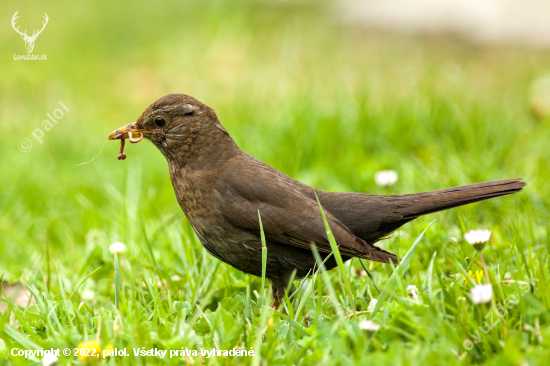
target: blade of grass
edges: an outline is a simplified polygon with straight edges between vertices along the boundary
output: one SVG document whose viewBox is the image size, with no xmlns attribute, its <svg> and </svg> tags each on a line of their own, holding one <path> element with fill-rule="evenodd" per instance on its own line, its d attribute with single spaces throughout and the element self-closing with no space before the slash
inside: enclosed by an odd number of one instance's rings
<svg viewBox="0 0 550 366">
<path fill-rule="evenodd" d="M 51 287 L 50 285 L 51 277 L 50 258 L 50 250 L 49 241 L 47 238 L 46 243 L 46 265 L 47 279 L 46 284 L 48 292 L 49 291 Z"/>
<path fill-rule="evenodd" d="M 97 268 L 84 278 L 75 289 L 71 294 L 69 297 L 70 300 L 74 294 L 75 294 L 85 281 L 89 279 L 92 275 L 100 269 L 103 267 L 101 266 Z"/>
<path fill-rule="evenodd" d="M 411 247 L 400 262 L 399 266 L 395 268 L 395 269 L 384 287 L 383 291 L 380 295 L 375 307 L 372 313 L 372 317 L 374 317 L 390 294 L 397 285 L 398 283 L 397 276 L 402 276 L 408 269 L 411 259 L 415 252 L 417 246 L 420 241 L 429 227 L 436 221 L 434 220 L 428 225 L 416 239 Z"/>
<path fill-rule="evenodd" d="M 115 305 L 116 309 L 119 309 L 120 299 L 120 286 L 121 288 L 120 277 L 119 264 L 118 257 L 116 253 L 114 253 L 114 258 L 115 278 Z"/>
<path fill-rule="evenodd" d="M 261 356 L 263 334 L 267 331 L 267 322 L 271 312 L 271 309 L 263 308 L 259 311 L 261 311 L 261 315 L 259 327 L 258 327 L 254 343 L 254 347 L 255 355 L 252 360 L 252 366 L 260 366 L 262 359 L 262 354 Z"/>
<path fill-rule="evenodd" d="M 147 245 L 147 249 L 148 251 L 155 268 L 158 267 L 158 264 L 156 260 L 154 255 L 151 241 L 148 239 L 146 231 L 145 224 L 143 223 L 141 227 L 143 236 Z"/>
<path fill-rule="evenodd" d="M 259 223 L 261 236 L 262 252 L 262 271 L 261 286 L 262 296 L 266 297 L 265 296 L 265 283 L 266 276 L 267 254 L 267 249 L 264 230 L 263 231 L 263 226 L 261 218 L 260 211 L 258 210 Z"/>
<path fill-rule="evenodd" d="M 435 259 L 437 254 L 437 250 L 433 255 L 429 265 L 428 272 L 428 291 L 430 298 L 432 294 L 432 282 L 433 270 Z"/>
<path fill-rule="evenodd" d="M 333 304 L 336 311 L 340 318 L 341 318 L 345 315 L 341 306 L 338 302 L 335 292 L 323 262 L 317 249 L 315 243 L 311 243 L 312 252 L 316 260 L 318 266 L 321 273 L 321 276 L 327 287 L 329 292 L 330 299 Z"/>
<path fill-rule="evenodd" d="M 369 278 L 370 278 L 373 284 L 373 285 L 380 295 L 381 292 L 377 285 L 376 284 L 372 275 L 368 269 L 366 267 L 361 259 L 359 259 L 359 261 L 361 265 L 367 274 Z"/>
<path fill-rule="evenodd" d="M 300 298 L 300 302 L 296 311 L 296 315 L 292 317 L 296 321 L 302 310 L 306 304 L 311 294 L 314 290 L 316 280 L 319 273 L 320 267 L 315 272 L 315 268 L 310 282 L 306 290 Z M 329 254 L 322 263 L 323 265 L 333 254 Z M 307 279 L 307 275 L 301 282 L 299 289 L 302 285 Z M 297 291 L 292 295 L 294 296 L 299 292 Z"/>
<path fill-rule="evenodd" d="M 351 287 L 344 264 L 336 242 L 328 223 L 323 209 L 318 197 L 316 197 L 323 220 L 327 234 L 328 239 L 333 253 L 337 262 L 341 278 L 344 282 L 347 290 L 354 316 L 356 315 L 356 310 L 354 297 L 352 292 Z"/>
</svg>

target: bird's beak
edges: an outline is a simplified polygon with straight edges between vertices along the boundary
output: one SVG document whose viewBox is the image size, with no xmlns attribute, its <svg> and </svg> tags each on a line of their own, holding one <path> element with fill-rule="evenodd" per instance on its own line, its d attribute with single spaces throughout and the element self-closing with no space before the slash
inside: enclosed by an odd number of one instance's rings
<svg viewBox="0 0 550 366">
<path fill-rule="evenodd" d="M 113 132 L 108 136 L 108 140 L 123 139 L 127 139 L 133 136 L 142 136 L 145 134 L 150 134 L 154 132 L 137 128 L 136 122 L 133 122 L 118 129 Z"/>
</svg>

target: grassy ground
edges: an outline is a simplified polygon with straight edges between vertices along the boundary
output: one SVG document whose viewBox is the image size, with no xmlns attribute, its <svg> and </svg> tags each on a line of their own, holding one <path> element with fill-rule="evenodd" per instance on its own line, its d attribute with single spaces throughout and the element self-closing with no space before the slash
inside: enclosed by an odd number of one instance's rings
<svg viewBox="0 0 550 366">
<path fill-rule="evenodd" d="M 125 349 L 132 356 L 89 360 L 89 364 L 298 364 L 302 365 L 377 364 L 415 365 L 444 364 L 546 365 L 550 353 L 549 160 L 550 119 L 535 119 L 530 112 L 530 85 L 549 71 L 550 53 L 512 47 L 479 47 L 448 39 L 418 39 L 379 34 L 338 25 L 330 4 L 232 1 L 141 3 L 127 1 L 55 2 L 35 6 L 1 2 L 0 113 L 3 140 L 0 144 L 0 274 L 6 289 L 21 281 L 33 295 L 27 306 L 10 306 L 0 317 L 0 353 L 5 352 L 4 364 L 27 365 L 28 359 L 9 356 L 12 349 L 99 347 Z M 384 296 L 380 296 L 356 259 L 345 267 L 356 309 L 337 270 L 313 278 L 286 315 L 269 308 L 270 296 L 260 279 L 249 277 L 209 256 L 201 246 L 175 201 L 164 157 L 148 142 L 127 147 L 127 161 L 116 161 L 118 143 L 107 143 L 99 157 L 87 165 L 75 166 L 96 156 L 110 131 L 137 118 L 148 104 L 169 92 L 188 93 L 214 108 L 241 148 L 295 178 L 322 189 L 378 193 L 409 193 L 501 178 L 523 177 L 528 184 L 523 193 L 419 218 L 380 245 L 403 256 L 412 255 L 408 270 L 390 281 L 392 266 L 366 262 Z M 45 10 L 50 22 L 37 40 L 34 54 L 47 54 L 47 61 L 14 61 L 11 54 L 25 54 L 23 41 L 7 24 L 18 9 L 22 28 L 35 28 Z M 133 348 L 172 350 L 253 349 L 257 356 L 133 357 Z M 465 231 L 478 228 L 492 229 L 492 240 L 484 252 L 490 278 L 470 279 L 463 274 L 481 270 L 480 258 L 463 238 Z M 495 291 L 494 305 L 473 305 L 468 295 L 474 281 L 490 280 Z M 50 131 L 44 131 L 41 145 L 31 134 L 59 107 L 59 100 L 69 109 Z M 400 180 L 390 189 L 377 188 L 372 175 L 383 168 L 397 170 Z M 126 243 L 128 250 L 118 256 L 118 272 L 108 246 L 117 240 Z M 373 335 L 357 327 L 364 318 L 382 325 Z M 18 150 L 18 141 L 26 137 L 34 144 L 28 153 Z M 418 286 L 419 302 L 408 298 L 406 286 Z M 492 312 L 497 304 L 511 305 L 501 319 Z M 59 363 L 85 364 L 75 356 L 59 358 Z M 379 298 L 380 310 L 367 307 L 372 298 Z M 434 219 L 433 223 L 410 253 L 413 243 Z"/>
</svg>

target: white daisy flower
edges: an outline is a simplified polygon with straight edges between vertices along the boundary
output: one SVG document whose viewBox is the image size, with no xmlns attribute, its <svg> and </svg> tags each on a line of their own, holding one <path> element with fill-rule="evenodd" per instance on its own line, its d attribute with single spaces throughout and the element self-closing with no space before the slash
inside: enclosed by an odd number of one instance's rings
<svg viewBox="0 0 550 366">
<path fill-rule="evenodd" d="M 370 312 L 374 311 L 374 307 L 375 308 L 378 301 L 376 298 L 371 298 L 371 299 L 368 305 L 367 310 L 368 311 L 372 311 Z"/>
<path fill-rule="evenodd" d="M 413 301 L 417 302 L 419 301 L 418 292 L 418 288 L 414 285 L 408 285 L 406 289 L 408 294 L 412 299 Z"/>
<path fill-rule="evenodd" d="M 472 288 L 471 291 L 471 297 L 474 304 L 487 303 L 491 301 L 493 296 L 493 291 L 492 286 L 491 284 L 488 284 L 484 285 L 478 285 Z"/>
<path fill-rule="evenodd" d="M 385 187 L 390 186 L 396 183 L 398 176 L 397 172 L 392 170 L 383 170 L 385 171 L 380 171 L 375 174 L 374 178 L 377 185 L 381 187 Z"/>
<path fill-rule="evenodd" d="M 125 244 L 121 242 L 113 242 L 109 247 L 109 251 L 112 253 L 120 253 L 125 252 L 127 248 Z"/>
<path fill-rule="evenodd" d="M 95 292 L 89 289 L 84 289 L 81 294 L 81 298 L 84 300 L 93 300 L 95 297 Z"/>
<path fill-rule="evenodd" d="M 489 240 L 491 235 L 491 231 L 486 229 L 482 229 L 480 230 L 471 230 L 467 233 L 464 236 L 467 242 L 473 246 L 478 251 L 482 251 L 485 245 Z"/>
<path fill-rule="evenodd" d="M 369 320 L 363 320 L 359 323 L 359 327 L 362 331 L 363 330 L 370 332 L 374 332 L 377 331 L 380 327 L 380 325 L 376 323 Z"/>
<path fill-rule="evenodd" d="M 42 359 L 42 362 L 43 366 L 52 366 L 57 364 L 58 360 L 57 356 L 54 353 L 48 352 L 46 353 L 45 353 Z"/>
</svg>

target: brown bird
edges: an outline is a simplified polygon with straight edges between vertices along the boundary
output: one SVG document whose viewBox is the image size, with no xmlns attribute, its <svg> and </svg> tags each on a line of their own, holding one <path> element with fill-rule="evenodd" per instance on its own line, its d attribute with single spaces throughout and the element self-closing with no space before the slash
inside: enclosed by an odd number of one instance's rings
<svg viewBox="0 0 550 366">
<path fill-rule="evenodd" d="M 147 138 L 166 156 L 177 200 L 205 249 L 218 259 L 246 273 L 258 276 L 262 276 L 262 247 L 258 212 L 261 216 L 267 247 L 267 260 L 266 277 L 270 280 L 275 308 L 280 305 L 293 272 L 298 279 L 308 275 L 317 264 L 311 250 L 311 242 L 315 244 L 323 259 L 332 252 L 317 201 L 317 196 L 344 260 L 356 257 L 385 263 L 398 261 L 395 255 L 375 246 L 376 242 L 406 223 L 420 216 L 483 200 L 519 192 L 526 185 L 519 179 L 504 179 L 415 194 L 391 195 L 327 192 L 313 188 L 289 177 L 240 149 L 220 122 L 214 110 L 193 98 L 183 94 L 170 94 L 159 99 L 149 106 L 135 122 L 122 127 L 110 134 L 108 139 L 127 139 L 134 142 Z M 334 268 L 337 264 L 332 255 L 325 264 L 327 269 Z M 141 136 L 135 141 L 132 136 Z"/>
</svg>

